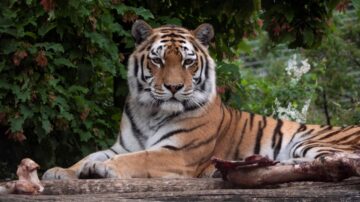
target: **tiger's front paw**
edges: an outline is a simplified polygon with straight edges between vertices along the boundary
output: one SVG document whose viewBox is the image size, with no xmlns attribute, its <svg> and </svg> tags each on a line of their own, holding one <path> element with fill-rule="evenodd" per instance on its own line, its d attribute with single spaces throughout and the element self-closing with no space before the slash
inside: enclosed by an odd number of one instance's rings
<svg viewBox="0 0 360 202">
<path fill-rule="evenodd" d="M 80 169 L 78 173 L 78 175 L 80 179 L 99 178 L 120 178 L 120 176 L 112 166 L 106 164 L 106 163 L 98 161 L 86 161 Z"/>
<path fill-rule="evenodd" d="M 46 180 L 63 179 L 76 179 L 78 178 L 75 171 L 68 169 L 66 169 L 58 167 L 55 167 L 48 170 L 43 174 L 42 179 L 42 180 Z"/>
</svg>

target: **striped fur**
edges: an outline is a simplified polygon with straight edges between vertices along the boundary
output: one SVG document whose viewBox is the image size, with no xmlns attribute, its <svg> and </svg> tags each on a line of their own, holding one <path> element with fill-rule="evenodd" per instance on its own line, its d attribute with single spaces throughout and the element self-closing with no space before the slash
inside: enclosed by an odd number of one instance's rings
<svg viewBox="0 0 360 202">
<path fill-rule="evenodd" d="M 58 168 L 49 169 L 44 175 L 42 179 L 86 178 L 91 176 L 104 177 L 129 178 L 134 177 L 196 177 L 211 176 L 215 170 L 209 159 L 214 156 L 225 159 L 241 159 L 254 154 L 260 154 L 284 162 L 308 161 L 336 152 L 351 154 L 360 147 L 360 126 L 338 127 L 301 124 L 285 120 L 278 120 L 273 118 L 235 110 L 223 105 L 215 90 L 215 63 L 208 53 L 207 46 L 213 35 L 212 25 L 205 24 L 192 31 L 179 27 L 171 25 L 153 29 L 143 21 L 136 21 L 132 31 L 138 45 L 128 61 L 128 82 L 130 94 L 125 105 L 121 123 L 121 129 L 116 143 L 109 149 L 91 154 L 68 169 Z"/>
</svg>

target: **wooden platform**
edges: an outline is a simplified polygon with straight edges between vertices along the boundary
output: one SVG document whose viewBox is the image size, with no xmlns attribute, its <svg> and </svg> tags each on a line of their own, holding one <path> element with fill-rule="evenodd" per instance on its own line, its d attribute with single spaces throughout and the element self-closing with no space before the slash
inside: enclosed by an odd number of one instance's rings
<svg viewBox="0 0 360 202">
<path fill-rule="evenodd" d="M 336 183 L 331 182 L 327 183 L 321 182 L 304 182 L 288 183 L 274 186 L 255 189 L 247 189 L 237 188 L 226 182 L 224 182 L 220 179 L 142 179 L 120 180 L 108 179 L 60 181 L 42 181 L 45 186 L 45 190 L 42 195 L 29 196 L 27 195 L 0 195 L 0 201 L 98 201 L 122 201 L 135 200 L 158 201 L 259 201 L 327 201 L 360 201 L 360 177 L 355 177 Z"/>
</svg>

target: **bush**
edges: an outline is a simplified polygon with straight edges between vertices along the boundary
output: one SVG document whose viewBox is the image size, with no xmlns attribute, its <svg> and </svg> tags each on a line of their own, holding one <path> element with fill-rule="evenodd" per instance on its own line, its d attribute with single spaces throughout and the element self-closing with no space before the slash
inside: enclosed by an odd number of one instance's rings
<svg viewBox="0 0 360 202">
<path fill-rule="evenodd" d="M 125 70 L 123 56 L 118 47 L 133 47 L 133 41 L 128 28 L 124 28 L 116 19 L 131 20 L 132 15 L 140 16 L 146 19 L 153 17 L 151 13 L 145 9 L 132 7 L 107 1 L 60 1 L 44 0 L 40 2 L 36 0 L 18 1 L 10 0 L 0 2 L 2 12 L 0 16 L 0 116 L 1 134 L 0 147 L 2 151 L 0 155 L 3 162 L 9 162 L 12 171 L 20 159 L 26 156 L 30 156 L 45 168 L 58 164 L 66 166 L 72 163 L 77 159 L 96 149 L 102 149 L 112 144 L 118 129 L 120 117 L 120 109 L 114 107 L 113 98 L 113 76 L 120 76 L 125 77 Z M 0 178 L 4 177 L 1 171 Z"/>
</svg>

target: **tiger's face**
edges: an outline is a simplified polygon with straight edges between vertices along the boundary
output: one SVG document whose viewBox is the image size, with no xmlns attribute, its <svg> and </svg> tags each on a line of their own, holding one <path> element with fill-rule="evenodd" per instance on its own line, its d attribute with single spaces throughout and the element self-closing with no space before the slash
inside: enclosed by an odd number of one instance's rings
<svg viewBox="0 0 360 202">
<path fill-rule="evenodd" d="M 136 21 L 132 29 L 132 33 L 136 41 L 137 45 L 136 49 L 130 57 L 128 67 L 128 80 L 130 91 L 130 97 L 144 105 L 149 105 L 149 107 L 157 107 L 165 112 L 177 113 L 196 109 L 203 106 L 214 98 L 216 94 L 215 87 L 215 67 L 214 62 L 208 53 L 207 47 L 214 34 L 212 26 L 208 24 L 201 25 L 193 31 L 183 28 L 171 25 L 153 29 L 143 21 Z"/>
</svg>

